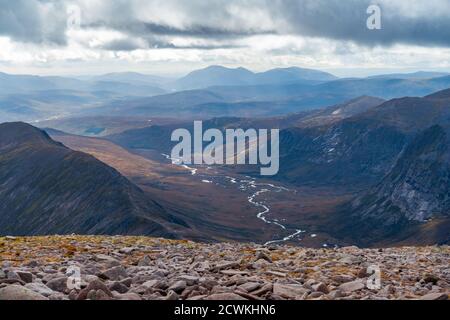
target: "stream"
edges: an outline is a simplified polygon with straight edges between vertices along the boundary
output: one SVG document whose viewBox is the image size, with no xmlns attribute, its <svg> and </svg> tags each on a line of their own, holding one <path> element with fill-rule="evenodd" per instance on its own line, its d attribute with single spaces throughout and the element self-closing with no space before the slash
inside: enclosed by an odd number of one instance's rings
<svg viewBox="0 0 450 320">
<path fill-rule="evenodd" d="M 296 228 L 294 232 L 291 231 L 276 218 L 268 218 L 267 216 L 271 211 L 270 206 L 261 200 L 257 200 L 264 194 L 272 192 L 296 192 L 295 190 L 291 190 L 282 186 L 278 186 L 270 183 L 260 183 L 255 178 L 247 176 L 243 179 L 235 177 L 221 175 L 217 172 L 212 172 L 212 174 L 198 174 L 198 169 L 194 168 L 182 163 L 181 159 L 174 159 L 166 154 L 162 154 L 166 159 L 172 162 L 172 164 L 182 167 L 190 172 L 192 176 L 199 176 L 202 180 L 203 183 L 215 183 L 219 185 L 225 182 L 227 186 L 231 185 L 235 185 L 237 189 L 250 194 L 247 198 L 249 203 L 253 205 L 258 211 L 256 217 L 267 224 L 275 225 L 280 228 L 282 232 L 287 232 L 286 236 L 280 239 L 272 240 L 265 243 L 267 245 L 286 242 L 292 240 L 306 231 Z M 206 167 L 206 171 L 211 171 L 212 167 Z"/>
</svg>

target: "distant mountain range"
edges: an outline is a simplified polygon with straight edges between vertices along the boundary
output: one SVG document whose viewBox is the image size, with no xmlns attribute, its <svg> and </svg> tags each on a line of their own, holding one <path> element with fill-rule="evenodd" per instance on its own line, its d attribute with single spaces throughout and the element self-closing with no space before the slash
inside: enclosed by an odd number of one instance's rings
<svg viewBox="0 0 450 320">
<path fill-rule="evenodd" d="M 431 72 L 420 72 L 409 74 L 392 74 L 363 78 L 340 79 L 326 72 L 295 67 L 274 69 L 258 73 L 242 68 L 227 68 L 219 66 L 211 66 L 204 69 L 194 71 L 179 79 L 174 79 L 131 72 L 113 73 L 96 76 L 87 76 L 75 78 L 67 77 L 0 74 L 0 121 L 36 121 L 72 117 L 104 115 L 115 116 L 206 118 L 235 116 L 240 117 L 262 117 L 279 116 L 341 103 L 363 95 L 389 99 L 407 96 L 422 96 L 450 87 L 450 77 L 447 73 Z"/>
<path fill-rule="evenodd" d="M 368 78 L 374 78 L 395 79 L 428 79 L 447 76 L 450 75 L 448 72 L 433 72 L 417 71 L 419 72 L 407 73 L 396 73 L 380 75 L 372 76 Z"/>
<path fill-rule="evenodd" d="M 0 208 L 0 234 L 30 235 L 45 234 L 143 234 L 170 237 L 177 237 L 175 230 L 188 227 L 183 221 L 166 212 L 164 208 L 144 195 L 143 191 L 129 181 L 114 169 L 106 165 L 90 155 L 70 150 L 63 145 L 52 140 L 45 132 L 24 123 L 6 123 L 0 125 Z"/>
<path fill-rule="evenodd" d="M 81 80 L 73 78 L 52 76 L 46 77 L 23 75 L 13 75 L 0 73 L 0 122 L 11 121 L 32 121 L 74 115 L 92 107 L 100 105 L 119 98 L 127 98 L 139 96 L 151 96 L 166 93 L 164 89 L 145 83 L 122 82 L 115 80 L 98 79 L 90 80 Z"/>
<path fill-rule="evenodd" d="M 207 119 L 213 117 L 265 117 L 282 115 L 320 108 L 328 105 L 339 104 L 363 95 L 379 97 L 385 99 L 407 96 L 421 96 L 450 87 L 450 75 L 426 80 L 408 79 L 344 79 L 316 84 L 306 83 L 297 83 L 281 85 L 223 86 L 210 87 L 205 89 L 182 91 L 174 93 L 144 98 L 118 100 L 88 111 L 90 115 L 96 115 L 107 114 L 119 116 L 174 117 L 200 119 Z"/>
</svg>

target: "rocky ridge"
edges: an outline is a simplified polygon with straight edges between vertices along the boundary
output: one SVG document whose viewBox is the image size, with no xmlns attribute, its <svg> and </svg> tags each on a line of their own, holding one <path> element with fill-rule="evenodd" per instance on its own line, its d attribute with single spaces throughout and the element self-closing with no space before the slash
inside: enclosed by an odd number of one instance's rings
<svg viewBox="0 0 450 320">
<path fill-rule="evenodd" d="M 446 246 L 363 249 L 352 247 L 329 249 L 313 249 L 284 246 L 263 247 L 257 244 L 225 243 L 204 244 L 181 240 L 171 240 L 144 237 L 102 236 L 47 236 L 43 237 L 0 237 L 0 299 L 59 300 L 180 300 L 238 300 L 288 299 L 292 300 L 315 299 L 448 299 L 450 291 L 450 247 Z M 381 284 L 378 288 L 369 285 L 371 277 L 369 267 L 379 267 Z"/>
</svg>

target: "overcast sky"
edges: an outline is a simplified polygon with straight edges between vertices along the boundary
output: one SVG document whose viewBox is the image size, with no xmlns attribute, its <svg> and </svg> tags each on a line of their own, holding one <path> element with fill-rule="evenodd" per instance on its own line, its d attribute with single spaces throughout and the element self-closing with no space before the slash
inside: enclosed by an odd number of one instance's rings
<svg viewBox="0 0 450 320">
<path fill-rule="evenodd" d="M 55 74 L 96 74 L 119 71 L 134 71 L 157 74 L 181 74 L 208 65 L 243 66 L 255 71 L 260 71 L 275 67 L 298 66 L 327 70 L 342 76 L 355 76 L 385 72 L 428 70 L 450 71 L 450 0 L 261 0 L 95 0 L 54 1 L 50 0 L 0 0 L 0 71 L 14 73 Z M 367 9 L 372 3 L 381 7 L 381 30 L 370 30 L 366 27 Z"/>
</svg>

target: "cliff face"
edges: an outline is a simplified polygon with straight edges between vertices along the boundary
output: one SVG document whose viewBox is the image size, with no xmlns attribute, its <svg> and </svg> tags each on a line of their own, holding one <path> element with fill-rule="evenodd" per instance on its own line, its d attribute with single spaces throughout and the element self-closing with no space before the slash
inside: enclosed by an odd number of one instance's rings
<svg viewBox="0 0 450 320">
<path fill-rule="evenodd" d="M 380 206 L 375 205 L 368 213 L 383 209 L 388 212 L 396 208 L 409 220 L 422 222 L 431 218 L 435 215 L 450 216 L 450 170 L 449 135 L 443 127 L 436 125 L 419 134 L 406 149 L 394 168 L 376 190 L 376 198 L 382 201 Z"/>
<path fill-rule="evenodd" d="M 86 154 L 73 151 L 54 141 L 44 132 L 24 123 L 9 123 L 0 125 L 0 234 L 34 235 L 39 234 L 66 234 L 70 233 L 93 234 L 145 234 L 172 237 L 176 236 L 170 231 L 171 226 L 185 227 L 183 222 L 173 217 L 155 202 L 145 196 L 143 192 L 114 169 Z"/>
<path fill-rule="evenodd" d="M 337 216 L 341 228 L 337 229 L 339 234 L 346 235 L 361 244 L 365 245 L 406 240 L 419 243 L 450 243 L 448 228 L 450 221 L 450 160 L 448 131 L 441 126 L 436 125 L 425 130 L 414 139 L 405 149 L 394 167 L 380 183 L 351 202 L 343 207 Z"/>
</svg>

